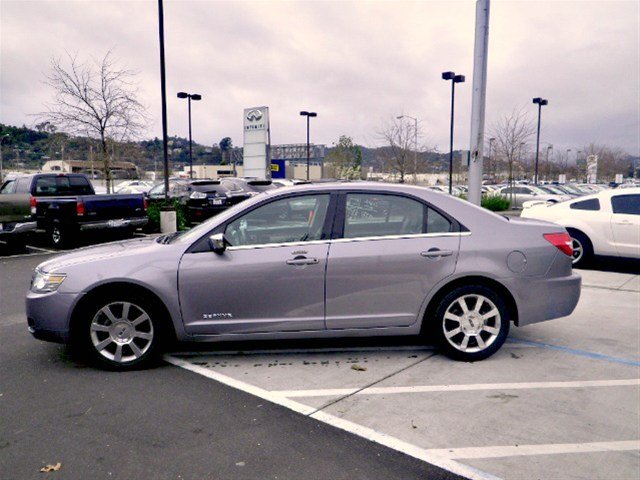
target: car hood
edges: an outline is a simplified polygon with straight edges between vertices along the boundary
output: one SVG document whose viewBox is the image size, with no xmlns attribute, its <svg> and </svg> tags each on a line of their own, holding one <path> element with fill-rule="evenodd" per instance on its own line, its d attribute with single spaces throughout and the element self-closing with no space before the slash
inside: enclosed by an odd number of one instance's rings
<svg viewBox="0 0 640 480">
<path fill-rule="evenodd" d="M 154 251 L 165 246 L 157 243 L 155 237 L 145 237 L 145 238 L 122 241 L 112 242 L 105 244 L 83 248 L 73 252 L 56 256 L 51 259 L 40 264 L 38 267 L 41 271 L 48 272 L 53 271 L 63 273 L 66 268 L 73 266 L 92 262 L 100 260 L 107 260 L 111 258 L 117 258 L 121 260 L 124 257 L 144 254 L 148 252 Z"/>
</svg>

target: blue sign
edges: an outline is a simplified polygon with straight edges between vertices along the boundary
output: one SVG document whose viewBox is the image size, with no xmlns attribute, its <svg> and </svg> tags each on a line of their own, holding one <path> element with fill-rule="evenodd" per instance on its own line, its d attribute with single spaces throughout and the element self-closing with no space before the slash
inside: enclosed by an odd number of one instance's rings
<svg viewBox="0 0 640 480">
<path fill-rule="evenodd" d="M 275 159 L 271 159 L 271 178 L 276 179 L 286 179 L 285 166 L 285 160 Z"/>
</svg>

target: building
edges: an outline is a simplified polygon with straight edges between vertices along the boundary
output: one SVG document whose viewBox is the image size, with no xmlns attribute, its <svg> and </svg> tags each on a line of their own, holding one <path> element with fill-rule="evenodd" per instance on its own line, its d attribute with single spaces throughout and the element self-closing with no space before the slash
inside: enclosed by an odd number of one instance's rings
<svg viewBox="0 0 640 480">
<path fill-rule="evenodd" d="M 42 173 L 81 173 L 89 175 L 92 178 L 102 178 L 104 174 L 101 161 L 61 160 L 49 160 L 42 166 Z M 110 167 L 112 178 L 122 179 L 135 178 L 139 178 L 139 173 L 136 165 L 131 162 L 123 161 L 110 161 Z"/>
</svg>

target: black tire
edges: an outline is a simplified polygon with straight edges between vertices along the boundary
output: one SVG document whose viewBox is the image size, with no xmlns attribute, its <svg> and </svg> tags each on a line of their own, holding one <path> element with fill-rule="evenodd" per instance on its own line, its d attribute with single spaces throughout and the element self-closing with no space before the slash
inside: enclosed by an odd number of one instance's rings
<svg viewBox="0 0 640 480">
<path fill-rule="evenodd" d="M 576 230 L 568 230 L 572 240 L 573 251 L 572 260 L 572 264 L 574 268 L 583 268 L 591 264 L 593 260 L 593 247 L 591 242 L 587 236 L 581 232 Z"/>
<path fill-rule="evenodd" d="M 90 363 L 104 369 L 116 371 L 123 371 L 147 368 L 157 364 L 166 343 L 166 330 L 162 321 L 162 313 L 153 300 L 144 296 L 121 292 L 89 299 L 79 313 L 72 334 L 75 349 Z"/>
<path fill-rule="evenodd" d="M 469 362 L 482 360 L 489 357 L 499 350 L 508 336 L 510 325 L 509 311 L 503 299 L 494 291 L 487 287 L 479 285 L 471 285 L 457 288 L 446 295 L 438 304 L 432 330 L 435 334 L 437 344 L 441 352 L 452 359 Z M 463 304 L 467 307 L 468 313 L 464 313 Z M 481 299 L 482 303 L 478 307 L 477 302 Z"/>
<path fill-rule="evenodd" d="M 76 243 L 76 239 L 74 237 L 72 229 L 63 226 L 59 224 L 53 224 L 48 231 L 48 235 L 50 243 L 54 248 L 61 249 L 68 249 L 74 247 Z"/>
</svg>

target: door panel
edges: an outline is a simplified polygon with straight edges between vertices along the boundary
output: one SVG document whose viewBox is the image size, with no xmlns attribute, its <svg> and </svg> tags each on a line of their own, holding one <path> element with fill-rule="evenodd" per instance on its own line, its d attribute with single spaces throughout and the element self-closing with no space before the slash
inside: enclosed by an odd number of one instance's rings
<svg viewBox="0 0 640 480">
<path fill-rule="evenodd" d="M 336 240 L 332 243 L 327 267 L 326 324 L 328 329 L 369 328 L 399 326 L 408 326 L 415 323 L 422 303 L 433 286 L 442 279 L 454 273 L 458 254 L 460 239 L 458 233 L 440 236 L 415 236 L 408 238 L 391 238 L 352 240 Z"/>
<path fill-rule="evenodd" d="M 315 242 L 306 244 L 253 248 L 229 248 L 221 255 L 211 252 L 184 254 L 179 269 L 179 287 L 181 307 L 186 330 L 189 334 L 217 334 L 270 332 L 324 329 L 324 276 L 329 242 Z"/>
</svg>

